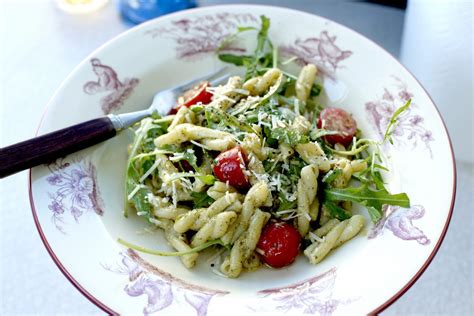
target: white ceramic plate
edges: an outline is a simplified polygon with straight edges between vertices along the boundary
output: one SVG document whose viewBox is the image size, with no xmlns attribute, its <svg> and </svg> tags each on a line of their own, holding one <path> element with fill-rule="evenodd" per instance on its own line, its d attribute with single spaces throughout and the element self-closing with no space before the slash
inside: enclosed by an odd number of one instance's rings
<svg viewBox="0 0 474 316">
<path fill-rule="evenodd" d="M 115 240 L 119 237 L 134 243 L 157 249 L 169 249 L 162 235 L 143 233 L 145 222 L 136 218 L 125 219 L 122 215 L 124 204 L 124 169 L 127 156 L 126 147 L 131 138 L 124 132 L 112 140 L 31 171 L 30 200 L 38 229 L 47 249 L 60 269 L 80 291 L 101 308 L 110 313 L 137 314 L 141 313 L 219 315 L 230 312 L 243 315 L 265 312 L 272 314 L 363 314 L 381 311 L 406 291 L 424 271 L 439 247 L 448 226 L 455 194 L 455 167 L 449 138 L 441 118 L 431 99 L 412 75 L 390 55 L 371 41 L 344 26 L 314 15 L 276 7 L 242 5 L 209 7 L 176 13 L 149 22 L 132 29 L 102 46 L 81 63 L 63 83 L 48 105 L 38 133 L 41 134 L 112 112 L 119 113 L 145 108 L 150 102 L 155 91 L 175 85 L 222 66 L 213 52 L 220 40 L 239 26 L 259 26 L 259 15 L 264 14 L 271 18 L 270 37 L 283 56 L 296 56 L 301 64 L 310 62 L 317 64 L 322 74 L 329 104 L 345 108 L 352 113 L 366 135 L 379 139 L 394 109 L 412 98 L 412 107 L 403 116 L 394 136 L 395 144 L 384 149 L 390 157 L 392 175 L 388 183 L 392 192 L 408 192 L 412 203 L 411 209 L 388 208 L 384 219 L 376 226 L 370 224 L 366 232 L 335 251 L 319 265 L 310 265 L 302 255 L 291 267 L 278 270 L 263 268 L 235 279 L 226 279 L 213 274 L 204 259 L 191 271 L 181 265 L 178 258 L 144 255 L 122 248 Z M 248 43 L 241 42 L 233 45 L 232 50 L 243 52 Z"/>
</svg>

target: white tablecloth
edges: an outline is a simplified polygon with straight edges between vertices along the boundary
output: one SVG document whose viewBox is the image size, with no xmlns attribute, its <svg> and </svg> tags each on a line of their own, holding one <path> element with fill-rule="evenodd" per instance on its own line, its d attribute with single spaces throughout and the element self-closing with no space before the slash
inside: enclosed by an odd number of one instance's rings
<svg viewBox="0 0 474 316">
<path fill-rule="evenodd" d="M 78 63 L 97 47 L 129 27 L 120 20 L 113 2 L 98 12 L 82 16 L 72 16 L 59 11 L 52 0 L 46 1 L 3 0 L 0 5 L 0 147 L 24 140 L 33 136 L 47 102 L 63 80 Z M 37 314 L 103 314 L 100 310 L 77 291 L 61 273 L 47 253 L 34 226 L 27 194 L 27 173 L 23 172 L 0 181 L 0 315 Z M 384 314 L 419 314 L 472 315 L 473 309 L 472 284 L 472 265 L 473 191 L 474 167 L 468 164 L 458 164 L 458 195 L 452 222 L 445 240 L 433 262 L 416 284 L 400 299 L 386 310 Z M 289 6 L 324 16 L 342 23 L 361 32 L 389 50 L 394 55 L 398 55 L 404 15 L 404 11 L 371 4 L 339 1 L 295 1 L 290 4 L 285 1 L 245 1 Z M 226 2 L 222 1 L 200 1 L 204 5 Z"/>
</svg>

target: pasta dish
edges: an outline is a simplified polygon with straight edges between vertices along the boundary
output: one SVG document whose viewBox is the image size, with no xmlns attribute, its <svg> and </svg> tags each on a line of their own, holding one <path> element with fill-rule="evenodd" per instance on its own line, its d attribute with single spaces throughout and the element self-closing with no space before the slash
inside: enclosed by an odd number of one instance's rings
<svg viewBox="0 0 474 316">
<path fill-rule="evenodd" d="M 371 221 L 376 223 L 382 216 L 382 206 L 388 204 L 409 207 L 409 199 L 405 193 L 392 194 L 385 188 L 382 173 L 389 171 L 383 164 L 379 142 L 364 138 L 351 114 L 342 108 L 324 107 L 320 104 L 321 85 L 317 84 L 318 68 L 312 64 L 305 65 L 295 76 L 282 70 L 273 46 L 267 36 L 270 21 L 262 16 L 262 25 L 257 36 L 257 45 L 254 56 L 219 54 L 220 60 L 247 67 L 245 76 L 231 76 L 225 84 L 213 87 L 204 81 L 182 98 L 170 115 L 145 118 L 134 127 L 135 139 L 131 146 L 126 178 L 127 201 L 137 214 L 164 231 L 165 237 L 175 252 L 169 252 L 147 249 L 119 240 L 126 246 L 152 254 L 179 256 L 183 265 L 192 269 L 204 249 L 213 248 L 219 256 L 218 273 L 235 279 L 244 271 L 255 270 L 263 264 L 275 268 L 287 266 L 302 252 L 311 264 L 317 264 L 335 249 L 350 240 L 360 232 L 366 224 L 366 216 L 353 213 L 352 203 L 364 205 Z M 396 116 L 409 106 L 409 102 L 396 112 L 384 139 L 390 141 L 390 130 L 396 122 Z"/>
</svg>

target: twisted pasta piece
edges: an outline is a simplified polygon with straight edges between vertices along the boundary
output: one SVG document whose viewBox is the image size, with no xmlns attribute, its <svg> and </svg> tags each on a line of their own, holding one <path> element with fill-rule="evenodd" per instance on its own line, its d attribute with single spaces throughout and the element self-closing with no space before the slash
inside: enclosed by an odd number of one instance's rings
<svg viewBox="0 0 474 316">
<path fill-rule="evenodd" d="M 223 151 L 236 146 L 235 140 L 233 135 L 229 133 L 204 127 L 193 125 L 188 123 L 184 123 L 178 125 L 171 131 L 158 137 L 154 140 L 155 146 L 159 148 L 165 145 L 181 143 L 189 141 L 202 141 L 205 146 L 212 150 Z"/>
<path fill-rule="evenodd" d="M 236 201 L 238 200 L 238 193 L 231 193 L 225 195 L 218 199 L 214 202 L 207 208 L 195 209 L 182 215 L 178 216 L 173 226 L 175 231 L 179 233 L 183 233 L 189 230 L 198 230 L 205 225 L 210 218 L 225 210 Z"/>
<path fill-rule="evenodd" d="M 195 115 L 193 111 L 189 108 L 185 106 L 181 106 L 177 112 L 174 118 L 168 128 L 168 132 L 174 129 L 177 125 L 185 123 L 194 123 L 195 117 Z"/>
<path fill-rule="evenodd" d="M 313 64 L 308 64 L 301 69 L 300 73 L 296 82 L 295 89 L 296 95 L 298 99 L 302 102 L 306 102 L 310 94 L 311 88 L 315 81 L 317 73 L 317 67 Z"/>
<path fill-rule="evenodd" d="M 222 237 L 227 231 L 229 227 L 232 223 L 237 217 L 236 213 L 232 211 L 225 211 L 218 214 L 213 217 L 201 228 L 197 232 L 193 237 L 191 243 L 192 246 L 195 247 L 205 243 L 205 242 Z"/>
<path fill-rule="evenodd" d="M 304 116 L 298 115 L 294 120 L 290 128 L 298 132 L 303 135 L 308 134 L 311 129 L 311 124 Z"/>
<path fill-rule="evenodd" d="M 316 166 L 312 165 L 301 168 L 300 178 L 297 185 L 297 211 L 298 215 L 297 220 L 297 228 L 301 235 L 304 236 L 308 233 L 310 225 L 310 221 L 317 218 L 319 206 L 316 196 L 318 184 L 317 179 L 319 172 Z"/>
<path fill-rule="evenodd" d="M 192 250 L 192 249 L 188 243 L 186 236 L 183 234 L 177 233 L 173 228 L 173 224 L 171 220 L 164 219 L 159 222 L 161 227 L 165 232 L 165 237 L 171 246 L 180 252 L 184 252 Z M 196 261 L 199 255 L 198 253 L 191 253 L 193 254 L 183 255 L 179 257 L 185 267 L 189 269 L 193 267 L 196 263 Z"/>
<path fill-rule="evenodd" d="M 223 182 L 217 181 L 208 189 L 207 194 L 215 200 L 219 199 L 220 198 L 226 194 L 226 192 L 228 192 L 232 193 L 236 192 L 236 189 L 231 186 L 230 186 Z"/>
<path fill-rule="evenodd" d="M 190 211 L 189 210 L 185 208 L 179 207 L 175 207 L 170 205 L 166 207 L 158 207 L 160 208 L 154 207 L 153 210 L 153 215 L 161 219 L 167 219 L 174 220 L 181 215 L 186 213 Z"/>
<path fill-rule="evenodd" d="M 260 181 L 251 187 L 247 193 L 244 200 L 242 207 L 242 211 L 238 219 L 231 226 L 226 234 L 221 238 L 225 244 L 231 244 L 239 238 L 248 228 L 250 219 L 254 213 L 256 209 L 262 206 L 271 206 L 272 201 L 271 198 L 271 194 L 268 186 L 265 181 Z"/>
<path fill-rule="evenodd" d="M 308 143 L 296 145 L 295 149 L 306 163 L 311 164 L 318 166 L 319 170 L 325 172 L 329 171 L 331 166 L 329 161 L 317 142 L 308 142 Z"/>
<path fill-rule="evenodd" d="M 225 85 L 214 88 L 214 91 L 210 91 L 214 94 L 213 99 L 208 106 L 217 108 L 221 110 L 225 111 L 235 103 L 243 96 L 242 91 L 242 83 L 241 78 L 237 76 L 229 77 L 227 84 Z"/>
<path fill-rule="evenodd" d="M 256 156 L 260 161 L 267 159 L 268 154 L 267 153 L 265 147 L 262 146 L 260 139 L 256 134 L 251 133 L 247 134 L 246 134 L 242 142 L 241 146 L 247 154 L 252 154 Z"/>
<path fill-rule="evenodd" d="M 320 262 L 332 249 L 336 248 L 345 242 L 351 239 L 358 234 L 364 225 L 365 220 L 363 216 L 359 215 L 355 215 L 351 217 L 351 218 L 338 223 L 333 227 L 329 231 L 324 237 L 322 242 L 317 241 L 313 243 L 304 250 L 304 253 L 309 259 L 312 264 L 316 264 Z M 330 224 L 333 225 L 334 221 Z"/>
<path fill-rule="evenodd" d="M 259 175 L 261 175 L 265 174 L 265 169 L 261 160 L 256 157 L 252 152 L 248 156 L 249 160 L 247 166 L 248 170 L 250 171 L 249 178 L 249 182 L 253 185 L 257 184 L 260 180 Z"/>
<path fill-rule="evenodd" d="M 347 187 L 352 176 L 355 172 L 364 171 L 367 167 L 367 162 L 364 160 L 358 159 L 360 160 L 353 160 L 351 161 L 345 158 L 341 158 L 335 163 L 334 168 L 342 169 L 342 174 L 333 181 L 332 185 L 337 188 L 342 188 Z"/>
<path fill-rule="evenodd" d="M 315 233 L 318 237 L 322 237 L 324 236 L 341 221 L 335 218 L 329 220 L 322 226 L 314 231 L 314 235 Z"/>
<path fill-rule="evenodd" d="M 282 75 L 281 71 L 276 68 L 272 68 L 274 69 L 270 69 L 261 76 L 252 78 L 248 80 L 243 84 L 243 88 L 249 91 L 251 96 L 257 96 L 262 95 L 267 92 L 267 90 L 275 84 L 279 80 Z"/>
<path fill-rule="evenodd" d="M 220 268 L 221 272 L 230 277 L 234 278 L 239 276 L 242 271 L 244 263 L 249 261 L 250 258 L 253 254 L 261 234 L 263 227 L 269 219 L 271 215 L 269 213 L 263 212 L 259 209 L 256 209 L 251 218 L 248 230 L 237 239 L 234 243 L 230 253 L 223 262 Z"/>
</svg>

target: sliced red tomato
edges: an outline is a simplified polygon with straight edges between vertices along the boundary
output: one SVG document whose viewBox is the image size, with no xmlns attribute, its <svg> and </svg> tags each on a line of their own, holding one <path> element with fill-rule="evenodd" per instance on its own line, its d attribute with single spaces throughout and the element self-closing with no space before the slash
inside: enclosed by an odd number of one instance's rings
<svg viewBox="0 0 474 316">
<path fill-rule="evenodd" d="M 319 117 L 318 124 L 318 128 L 322 128 L 327 130 L 334 131 L 338 132 L 338 134 L 324 136 L 324 138 L 328 143 L 333 144 L 339 143 L 345 146 L 349 145 L 352 142 L 353 138 L 357 131 L 357 126 L 356 122 L 349 113 L 342 109 L 338 108 L 326 108 L 321 111 Z"/>
<path fill-rule="evenodd" d="M 246 170 L 246 161 L 247 161 L 245 153 L 241 147 L 237 146 L 220 154 L 216 157 L 215 164 L 213 168 L 214 174 L 219 180 L 223 182 L 228 182 L 232 186 L 239 189 L 244 189 L 249 187 L 249 183 L 247 175 L 245 174 Z"/>
<path fill-rule="evenodd" d="M 181 106 L 189 107 L 199 103 L 206 104 L 210 103 L 213 95 L 206 90 L 210 85 L 208 81 L 202 81 L 191 89 L 187 91 L 181 96 L 177 99 L 177 105 L 171 109 L 170 114 L 175 114 Z"/>
<path fill-rule="evenodd" d="M 299 252 L 301 237 L 298 231 L 295 227 L 288 223 L 280 221 L 271 220 L 266 225 L 262 231 L 260 238 L 257 245 L 258 251 L 263 262 L 274 268 L 280 268 L 289 265 L 293 263 Z"/>
</svg>

